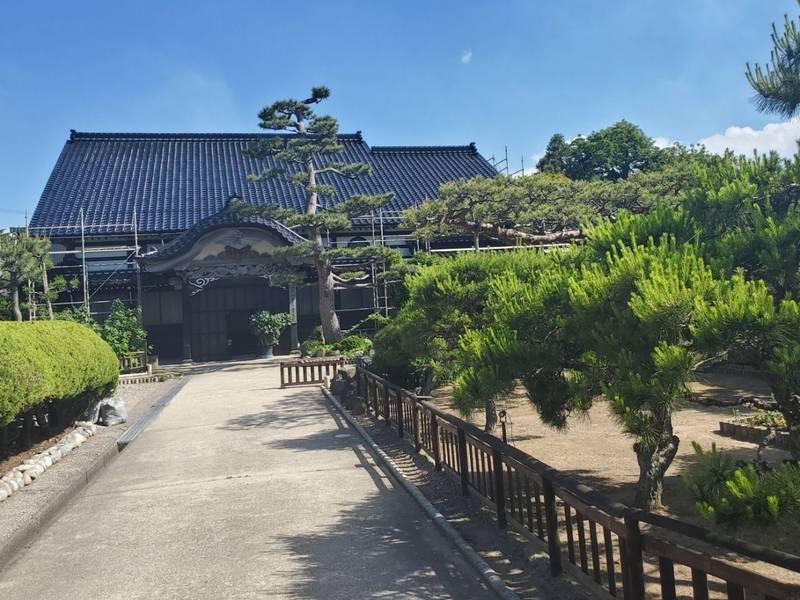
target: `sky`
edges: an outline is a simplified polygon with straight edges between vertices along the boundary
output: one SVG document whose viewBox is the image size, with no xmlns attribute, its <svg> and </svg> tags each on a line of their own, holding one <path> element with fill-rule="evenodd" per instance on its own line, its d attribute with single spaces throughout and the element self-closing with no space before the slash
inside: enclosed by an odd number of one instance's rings
<svg viewBox="0 0 800 600">
<path fill-rule="evenodd" d="M 740 152 L 775 150 L 791 156 L 800 137 L 800 123 L 757 112 L 744 73 L 746 62 L 765 62 L 769 57 L 771 23 L 800 13 L 795 0 L 524 0 L 403 0 L 274 2 L 270 0 L 181 0 L 5 2 L 0 2 L 0 228 L 21 224 L 32 212 L 70 130 L 119 132 L 256 132 L 258 109 L 278 98 L 306 96 L 312 85 L 328 85 L 333 95 L 317 111 L 338 117 L 342 133 L 360 130 L 371 145 L 436 145 L 476 143 L 483 156 L 502 158 L 507 147 L 512 169 L 531 168 L 554 132 L 573 139 L 627 118 L 660 143 L 703 143 L 714 152 L 730 147 Z"/>
</svg>

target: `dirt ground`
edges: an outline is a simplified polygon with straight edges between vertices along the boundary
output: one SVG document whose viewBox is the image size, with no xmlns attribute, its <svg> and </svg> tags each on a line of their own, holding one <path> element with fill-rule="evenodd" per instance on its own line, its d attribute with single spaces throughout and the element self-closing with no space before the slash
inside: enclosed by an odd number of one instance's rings
<svg viewBox="0 0 800 600">
<path fill-rule="evenodd" d="M 633 439 L 623 433 L 611 414 L 607 402 L 598 400 L 588 414 L 572 417 L 566 430 L 559 431 L 543 424 L 523 389 L 519 388 L 510 398 L 498 403 L 498 409 L 508 410 L 507 427 L 508 442 L 543 462 L 591 486 L 604 491 L 615 500 L 625 503 L 632 503 L 638 476 L 638 467 L 632 447 Z M 680 475 L 695 461 L 692 440 L 708 450 L 714 442 L 718 449 L 731 453 L 741 460 L 755 459 L 756 444 L 738 441 L 719 433 L 719 422 L 733 417 L 733 409 L 706 405 L 687 401 L 673 416 L 675 433 L 680 439 L 679 451 L 665 478 L 664 513 L 709 527 L 713 525 L 699 517 Z M 690 385 L 693 395 L 702 400 L 712 398 L 718 401 L 746 396 L 769 399 L 769 389 L 764 381 L 748 377 L 708 373 Z M 800 544 L 795 531 L 775 528 L 755 528 L 751 531 L 729 532 L 757 543 L 791 552 L 800 552 Z M 444 388 L 434 393 L 435 403 L 445 410 L 458 414 L 450 405 L 449 390 Z M 768 449 L 766 460 L 778 462 L 789 456 L 782 450 Z M 477 413 L 470 420 L 477 425 L 483 426 L 483 414 Z M 748 409 L 738 408 L 739 414 L 748 414 Z M 499 426 L 495 435 L 501 435 Z"/>
</svg>

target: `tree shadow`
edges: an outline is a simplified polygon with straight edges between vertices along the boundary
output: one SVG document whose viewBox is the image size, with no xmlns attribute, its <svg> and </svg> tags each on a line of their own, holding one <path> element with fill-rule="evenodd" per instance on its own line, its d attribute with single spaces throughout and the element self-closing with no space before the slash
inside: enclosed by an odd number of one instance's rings
<svg viewBox="0 0 800 600">
<path fill-rule="evenodd" d="M 293 428 L 305 427 L 319 424 L 320 420 L 329 417 L 331 413 L 326 404 L 322 402 L 317 389 L 312 388 L 297 388 L 282 391 L 282 396 L 278 401 L 274 399 L 264 404 L 262 411 L 240 415 L 229 420 L 220 428 L 230 430 L 244 430 L 268 427 Z M 266 388 L 266 391 L 277 392 L 278 388 Z"/>
<path fill-rule="evenodd" d="M 387 489 L 347 509 L 334 524 L 318 532 L 278 537 L 293 562 L 293 570 L 287 596 L 300 599 L 333 599 L 372 598 L 391 599 L 412 598 L 430 600 L 449 598 L 490 598 L 475 573 L 463 570 L 458 555 L 439 539 L 434 538 L 439 535 L 425 516 L 401 490 Z M 300 564 L 300 574 L 294 569 Z"/>
</svg>

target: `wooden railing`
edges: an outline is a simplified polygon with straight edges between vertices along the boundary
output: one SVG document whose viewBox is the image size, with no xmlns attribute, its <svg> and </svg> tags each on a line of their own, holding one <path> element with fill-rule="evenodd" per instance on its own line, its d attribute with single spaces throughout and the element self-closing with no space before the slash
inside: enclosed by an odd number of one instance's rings
<svg viewBox="0 0 800 600">
<path fill-rule="evenodd" d="M 326 377 L 333 378 L 337 369 L 343 362 L 342 357 L 333 357 L 331 358 L 320 358 L 298 359 L 290 361 L 280 362 L 280 369 L 281 388 L 293 386 L 311 385 L 323 383 Z"/>
<path fill-rule="evenodd" d="M 122 355 L 119 359 L 120 363 L 120 372 L 124 374 L 140 372 L 147 370 L 147 355 L 145 351 L 141 351 L 139 352 L 133 352 Z"/>
<path fill-rule="evenodd" d="M 635 600 L 658 597 L 668 600 L 684 597 L 706 600 L 712 597 L 739 600 L 754 596 L 766 599 L 800 599 L 800 557 L 750 544 L 691 524 L 612 502 L 595 490 L 575 480 L 467 422 L 441 410 L 425 400 L 358 365 L 357 382 L 368 413 L 396 428 L 400 437 L 408 439 L 416 450 L 429 454 L 437 470 L 447 470 L 460 481 L 462 494 L 474 494 L 494 508 L 499 528 L 511 527 L 546 544 L 552 575 L 561 574 L 565 558 L 590 581 L 610 595 Z M 760 569 L 752 560 L 769 563 L 770 569 Z"/>
</svg>

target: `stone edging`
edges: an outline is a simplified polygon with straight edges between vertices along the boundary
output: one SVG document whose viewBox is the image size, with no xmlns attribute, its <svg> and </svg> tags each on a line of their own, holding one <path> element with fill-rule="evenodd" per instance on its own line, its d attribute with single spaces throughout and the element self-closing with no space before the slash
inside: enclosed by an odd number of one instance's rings
<svg viewBox="0 0 800 600">
<path fill-rule="evenodd" d="M 720 421 L 720 433 L 731 437 L 736 440 L 760 444 L 769 433 L 769 429 L 766 427 L 728 421 Z M 769 445 L 783 450 L 790 451 L 789 433 L 785 431 L 779 430 L 776 436 Z"/>
<path fill-rule="evenodd" d="M 50 467 L 83 443 L 97 432 L 97 425 L 83 420 L 75 423 L 75 429 L 61 438 L 57 443 L 46 450 L 35 455 L 5 474 L 0 479 L 0 503 L 37 479 Z"/>
<path fill-rule="evenodd" d="M 507 585 L 503 580 L 463 538 L 438 510 L 431 503 L 414 484 L 409 481 L 394 465 L 390 457 L 373 441 L 371 437 L 352 417 L 349 413 L 324 386 L 319 386 L 323 393 L 352 428 L 356 430 L 367 446 L 372 454 L 400 485 L 416 502 L 448 541 L 455 546 L 465 559 L 477 572 L 493 593 L 499 598 L 506 600 L 521 600 Z"/>
</svg>

